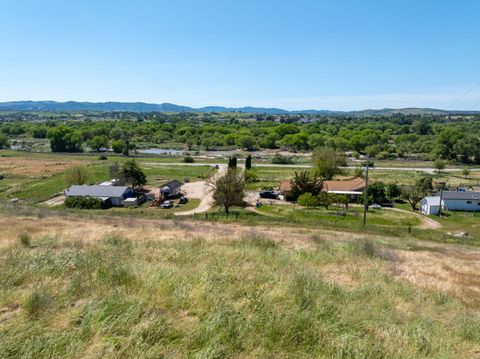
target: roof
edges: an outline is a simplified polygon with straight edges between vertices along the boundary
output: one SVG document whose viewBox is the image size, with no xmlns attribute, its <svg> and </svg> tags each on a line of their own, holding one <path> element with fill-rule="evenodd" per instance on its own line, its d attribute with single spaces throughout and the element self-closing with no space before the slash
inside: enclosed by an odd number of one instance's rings
<svg viewBox="0 0 480 359">
<path fill-rule="evenodd" d="M 364 193 L 361 191 L 327 191 L 327 193 L 337 194 L 352 195 L 360 195 Z"/>
<path fill-rule="evenodd" d="M 322 189 L 323 192 L 343 192 L 358 191 L 362 191 L 365 187 L 365 179 L 358 177 L 351 180 L 338 181 L 332 180 L 328 181 L 324 181 Z"/>
<path fill-rule="evenodd" d="M 177 180 L 172 180 L 174 181 L 171 181 L 162 186 L 161 185 L 161 190 L 163 190 L 166 188 L 168 188 L 168 190 L 172 191 L 181 187 L 182 185 L 183 187 L 183 183 Z"/>
<path fill-rule="evenodd" d="M 426 202 L 428 205 L 433 206 L 440 206 L 440 197 L 438 196 L 427 196 L 422 199 L 422 203 Z"/>
<path fill-rule="evenodd" d="M 95 185 L 89 186 L 91 185 L 74 185 L 64 192 L 66 196 L 79 196 L 102 197 L 122 197 L 129 187 L 125 186 L 115 186 Z"/>
<path fill-rule="evenodd" d="M 292 186 L 290 181 L 286 180 L 280 182 L 279 189 L 280 192 L 290 192 L 292 190 Z"/>
<path fill-rule="evenodd" d="M 442 195 L 442 199 L 445 200 L 480 200 L 480 192 L 476 192 L 466 191 L 465 192 L 461 191 L 443 191 Z"/>
</svg>

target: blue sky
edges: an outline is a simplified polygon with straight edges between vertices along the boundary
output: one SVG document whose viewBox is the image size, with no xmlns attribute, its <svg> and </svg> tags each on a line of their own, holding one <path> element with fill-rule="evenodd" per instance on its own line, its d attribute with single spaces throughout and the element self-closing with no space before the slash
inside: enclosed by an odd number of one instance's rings
<svg viewBox="0 0 480 359">
<path fill-rule="evenodd" d="M 361 1 L 283 0 L 196 0 L 140 0 L 136 1 L 116 0 L 0 0 L 0 101 L 23 100 L 131 101 L 168 102 L 193 106 L 219 105 L 234 106 L 270 106 L 291 109 L 321 109 L 344 110 L 391 107 L 426 107 L 480 110 L 480 28 L 478 20 L 480 1 L 472 0 L 365 0 Z"/>
</svg>

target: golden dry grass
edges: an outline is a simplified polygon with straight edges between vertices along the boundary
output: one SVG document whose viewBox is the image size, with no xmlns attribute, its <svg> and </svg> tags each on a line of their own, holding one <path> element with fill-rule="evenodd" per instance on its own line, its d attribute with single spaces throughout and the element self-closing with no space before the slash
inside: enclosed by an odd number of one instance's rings
<svg viewBox="0 0 480 359">
<path fill-rule="evenodd" d="M 38 159 L 23 157 L 0 157 L 0 172 L 12 176 L 26 178 L 36 178 L 53 175 L 62 172 L 67 168 L 78 164 L 78 161 L 63 161 L 44 159 Z"/>
<path fill-rule="evenodd" d="M 68 241 L 95 241 L 110 236 L 116 236 L 132 240 L 145 240 L 164 241 L 201 239 L 209 241 L 239 240 L 248 236 L 257 235 L 281 243 L 283 247 L 313 249 L 319 241 L 358 241 L 368 239 L 376 239 L 393 243 L 402 242 L 397 238 L 389 238 L 367 234 L 272 226 L 257 226 L 253 228 L 244 225 L 216 223 L 199 221 L 182 221 L 135 219 L 112 217 L 102 217 L 91 219 L 72 217 L 49 217 L 41 218 L 8 216 L 0 218 L 0 247 L 14 243 L 22 232 L 29 233 L 35 238 L 49 236 Z M 394 276 L 399 279 L 407 280 L 415 285 L 429 290 L 442 291 L 454 296 L 470 305 L 480 305 L 480 250 L 474 248 L 428 242 L 423 241 L 420 249 L 410 250 L 392 250 L 396 255 Z M 352 262 L 331 264 L 321 269 L 328 281 L 348 286 L 356 286 L 358 270 L 366 263 Z"/>
</svg>

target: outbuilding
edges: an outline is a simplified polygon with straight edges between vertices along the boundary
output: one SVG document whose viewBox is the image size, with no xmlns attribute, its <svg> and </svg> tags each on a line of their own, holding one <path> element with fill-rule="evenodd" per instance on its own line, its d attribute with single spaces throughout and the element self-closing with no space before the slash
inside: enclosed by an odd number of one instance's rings
<svg viewBox="0 0 480 359">
<path fill-rule="evenodd" d="M 183 183 L 177 180 L 174 180 L 167 183 L 160 188 L 160 192 L 163 197 L 167 199 L 178 197 L 181 195 L 181 188 L 183 185 Z"/>
<path fill-rule="evenodd" d="M 428 215 L 435 215 L 439 213 L 440 207 L 440 197 L 438 196 L 427 196 L 429 197 L 424 197 L 421 201 L 421 212 Z"/>
<path fill-rule="evenodd" d="M 74 185 L 65 191 L 65 197 L 89 197 L 101 199 L 103 202 L 107 202 L 113 206 L 122 206 L 125 199 L 135 197 L 134 193 L 132 189 L 126 186 L 93 185 Z"/>
</svg>

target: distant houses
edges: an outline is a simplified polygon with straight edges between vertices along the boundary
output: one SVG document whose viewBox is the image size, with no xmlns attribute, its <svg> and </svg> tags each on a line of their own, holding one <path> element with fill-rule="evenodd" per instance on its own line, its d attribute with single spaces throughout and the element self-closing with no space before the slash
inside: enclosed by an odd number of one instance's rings
<svg viewBox="0 0 480 359">
<path fill-rule="evenodd" d="M 365 179 L 359 177 L 349 180 L 328 180 L 323 182 L 322 191 L 323 192 L 335 194 L 341 194 L 348 195 L 352 201 L 353 200 L 364 191 L 366 184 Z"/>
<path fill-rule="evenodd" d="M 424 197 L 421 201 L 421 212 L 430 215 L 439 213 L 440 208 L 452 211 L 462 211 L 475 212 L 480 211 L 480 192 L 462 191 L 445 191 L 434 196 Z"/>
<path fill-rule="evenodd" d="M 322 188 L 321 192 L 346 195 L 352 200 L 356 199 L 358 195 L 362 194 L 365 188 L 366 184 L 363 178 L 358 177 L 350 180 L 329 180 L 323 181 Z M 284 197 L 286 199 L 290 198 L 292 193 L 292 186 L 291 181 L 285 180 L 280 182 L 279 187 L 279 191 Z"/>
</svg>

